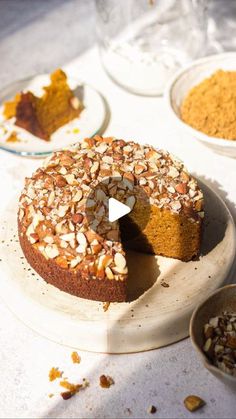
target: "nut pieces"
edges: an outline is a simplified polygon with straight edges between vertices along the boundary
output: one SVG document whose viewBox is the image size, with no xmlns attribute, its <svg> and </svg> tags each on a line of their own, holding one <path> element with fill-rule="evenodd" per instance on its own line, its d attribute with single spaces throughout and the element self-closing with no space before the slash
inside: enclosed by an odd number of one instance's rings
<svg viewBox="0 0 236 419">
<path fill-rule="evenodd" d="M 222 315 L 215 317 L 211 318 L 208 323 L 204 325 L 204 329 L 203 331 L 205 339 L 203 349 L 206 354 L 213 364 L 223 371 L 227 373 L 236 377 L 236 313 L 223 312 Z"/>
<path fill-rule="evenodd" d="M 205 404 L 204 400 L 199 397 L 195 395 L 189 395 L 189 396 L 185 398 L 184 403 L 185 407 L 191 412 L 195 411 L 204 406 Z"/>
<path fill-rule="evenodd" d="M 136 198 L 134 191 L 137 184 L 141 186 L 150 199 L 150 204 L 177 213 L 182 212 L 194 222 L 199 223 L 203 214 L 202 194 L 195 180 L 187 172 L 182 162 L 178 161 L 167 152 L 154 150 L 151 146 L 138 144 L 112 138 L 103 138 L 95 136 L 65 150 L 56 152 L 44 162 L 43 166 L 36 171 L 31 178 L 27 178 L 20 200 L 19 217 L 22 234 L 26 235 L 31 244 L 47 259 L 53 259 L 58 265 L 70 270 L 88 269 L 90 278 L 105 278 L 109 280 L 123 280 L 127 274 L 127 267 L 120 240 L 120 232 L 116 223 L 110 224 L 106 222 L 107 210 L 104 201 L 107 190 L 98 190 L 96 199 L 90 199 L 91 183 L 104 183 L 111 193 L 131 208 L 135 208 Z M 97 217 L 90 226 L 86 211 L 90 204 L 92 212 L 97 204 Z M 111 177 L 117 177 L 121 179 L 121 185 L 110 183 Z M 73 100 L 72 107 L 80 106 L 77 100 Z M 91 235 L 95 234 L 91 228 L 96 228 L 97 234 L 91 239 Z M 100 237 L 101 231 L 105 231 L 105 237 Z"/>
</svg>

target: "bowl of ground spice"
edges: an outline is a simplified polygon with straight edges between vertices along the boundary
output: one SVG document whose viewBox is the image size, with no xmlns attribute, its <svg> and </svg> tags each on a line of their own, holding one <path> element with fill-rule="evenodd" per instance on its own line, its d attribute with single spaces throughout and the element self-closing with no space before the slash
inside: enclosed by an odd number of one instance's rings
<svg viewBox="0 0 236 419">
<path fill-rule="evenodd" d="M 215 151 L 221 154 L 236 158 L 236 53 L 230 52 L 226 53 L 207 57 L 194 62 L 177 73 L 171 81 L 166 91 L 166 99 L 168 108 L 172 116 L 181 128 L 185 129 L 192 139 L 196 138 Z"/>
</svg>

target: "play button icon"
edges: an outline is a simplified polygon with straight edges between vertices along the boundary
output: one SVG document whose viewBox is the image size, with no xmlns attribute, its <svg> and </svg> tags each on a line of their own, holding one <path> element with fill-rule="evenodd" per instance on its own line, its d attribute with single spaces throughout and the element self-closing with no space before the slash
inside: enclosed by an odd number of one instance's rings
<svg viewBox="0 0 236 419">
<path fill-rule="evenodd" d="M 110 222 L 113 222 L 128 214 L 131 210 L 131 208 L 127 205 L 126 205 L 114 198 L 110 198 L 108 202 L 108 217 Z"/>
<path fill-rule="evenodd" d="M 123 244 L 135 240 L 139 241 L 140 236 L 148 223 L 150 215 L 150 206 L 149 199 L 144 188 L 139 185 L 135 180 L 132 181 L 124 176 L 106 177 L 100 182 L 95 181 L 89 185 L 89 190 L 85 202 L 86 222 L 88 228 L 96 233 L 96 240 L 99 241 L 99 236 L 109 242 L 122 240 Z"/>
</svg>

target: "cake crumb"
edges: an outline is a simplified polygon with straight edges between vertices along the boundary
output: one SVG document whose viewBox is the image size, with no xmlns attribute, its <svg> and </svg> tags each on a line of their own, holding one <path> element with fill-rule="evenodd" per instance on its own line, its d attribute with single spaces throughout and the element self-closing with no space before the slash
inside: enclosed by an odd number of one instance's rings
<svg viewBox="0 0 236 419">
<path fill-rule="evenodd" d="M 9 136 L 8 138 L 7 136 L 6 142 L 7 142 L 10 143 L 8 142 L 14 143 L 19 142 L 21 141 L 18 136 L 16 132 L 14 130 Z"/>
<path fill-rule="evenodd" d="M 65 379 L 60 382 L 60 386 L 61 386 L 68 390 L 66 391 L 61 393 L 61 397 L 65 400 L 67 400 L 71 398 L 73 396 L 80 391 L 81 388 L 85 388 L 89 386 L 89 382 L 85 379 L 83 379 L 83 384 L 72 384 Z"/>
<path fill-rule="evenodd" d="M 105 312 L 109 309 L 110 303 L 111 302 L 106 302 L 104 303 L 103 304 L 103 311 Z"/>
<path fill-rule="evenodd" d="M 104 375 L 101 375 L 100 378 L 100 386 L 103 388 L 108 388 L 112 385 L 114 384 L 114 379 L 113 381 L 112 377 Z"/>
<path fill-rule="evenodd" d="M 61 381 L 60 382 L 60 386 L 61 386 L 72 392 L 78 392 L 81 387 L 83 387 L 83 385 L 81 384 L 73 384 L 67 381 L 68 380 L 63 380 Z"/>
<path fill-rule="evenodd" d="M 51 393 L 47 396 L 50 398 L 51 398 L 55 395 L 52 393 Z"/>
<path fill-rule="evenodd" d="M 75 363 L 79 364 L 81 362 L 81 358 L 76 351 L 75 351 L 71 353 L 71 358 L 73 363 Z"/>
<path fill-rule="evenodd" d="M 62 373 L 58 368 L 52 367 L 50 371 L 49 372 L 49 381 L 54 381 L 56 379 L 61 377 L 62 375 Z"/>
<path fill-rule="evenodd" d="M 157 409 L 154 405 L 153 405 L 149 406 L 149 408 L 147 409 L 147 413 L 152 414 L 156 413 Z"/>
<path fill-rule="evenodd" d="M 169 286 L 169 284 L 164 281 L 161 282 L 161 286 L 162 286 L 166 288 L 170 287 Z"/>
</svg>

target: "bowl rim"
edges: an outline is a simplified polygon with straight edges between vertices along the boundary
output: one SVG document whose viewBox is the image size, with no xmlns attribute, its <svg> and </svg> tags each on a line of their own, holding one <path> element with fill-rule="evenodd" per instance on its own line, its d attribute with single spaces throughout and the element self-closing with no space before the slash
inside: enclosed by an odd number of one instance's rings
<svg viewBox="0 0 236 419">
<path fill-rule="evenodd" d="M 164 94 L 164 99 L 168 108 L 169 112 L 174 120 L 180 124 L 187 132 L 201 141 L 212 145 L 222 147 L 226 149 L 229 148 L 236 148 L 236 140 L 230 140 L 222 138 L 214 137 L 208 135 L 192 127 L 186 123 L 178 116 L 173 107 L 173 96 L 172 92 L 175 85 L 180 79 L 190 71 L 195 68 L 196 70 L 201 65 L 205 63 L 212 63 L 222 59 L 231 57 L 236 58 L 236 51 L 231 51 L 229 52 L 223 52 L 225 53 L 211 55 L 195 60 L 182 68 L 173 75 L 166 87 Z"/>
<path fill-rule="evenodd" d="M 190 321 L 189 329 L 189 333 L 192 345 L 196 351 L 199 355 L 205 367 L 212 372 L 217 374 L 218 375 L 222 375 L 228 380 L 234 382 L 232 383 L 236 383 L 236 377 L 229 374 L 221 370 L 210 362 L 210 361 L 206 355 L 201 347 L 200 347 L 195 338 L 193 330 L 193 326 L 198 314 L 199 310 L 205 305 L 206 305 L 211 298 L 223 292 L 227 289 L 233 288 L 236 289 L 236 284 L 230 284 L 219 288 L 212 293 L 203 301 L 197 306 L 192 314 Z"/>
</svg>

